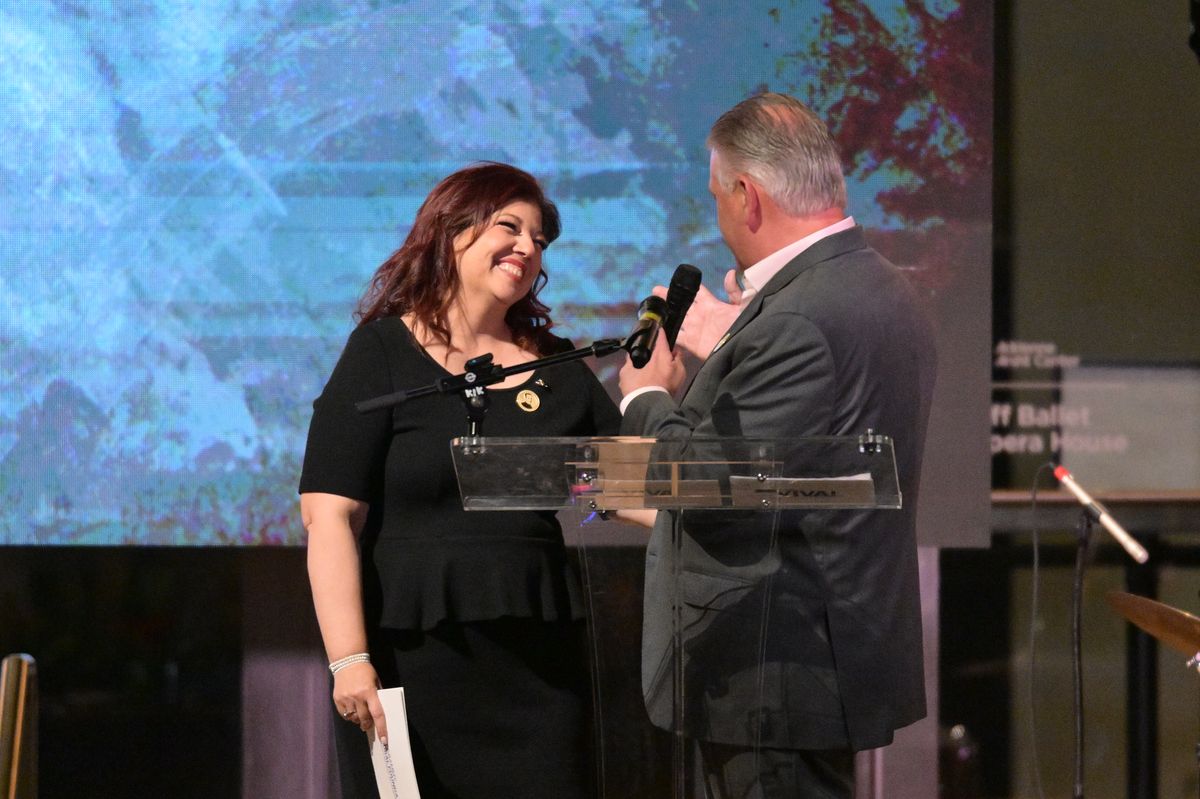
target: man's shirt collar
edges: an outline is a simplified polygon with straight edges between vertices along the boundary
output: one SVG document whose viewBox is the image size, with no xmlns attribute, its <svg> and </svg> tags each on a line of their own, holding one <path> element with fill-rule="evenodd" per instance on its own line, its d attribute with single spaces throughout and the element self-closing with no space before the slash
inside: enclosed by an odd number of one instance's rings
<svg viewBox="0 0 1200 799">
<path fill-rule="evenodd" d="M 852 216 L 848 216 L 839 221 L 814 232 L 805 237 L 782 248 L 749 267 L 741 274 L 743 290 L 739 304 L 744 305 L 781 270 L 797 256 L 821 240 L 837 233 L 853 228 L 856 224 Z"/>
</svg>

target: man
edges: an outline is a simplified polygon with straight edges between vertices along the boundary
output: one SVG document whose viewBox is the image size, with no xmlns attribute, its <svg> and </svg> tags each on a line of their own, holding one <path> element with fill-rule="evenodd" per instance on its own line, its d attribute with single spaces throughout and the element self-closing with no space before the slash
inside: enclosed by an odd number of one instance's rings
<svg viewBox="0 0 1200 799">
<path fill-rule="evenodd" d="M 918 478 L 936 362 L 931 327 L 907 278 L 866 244 L 863 232 L 845 212 L 846 192 L 839 157 L 825 125 L 803 104 L 783 94 L 762 94 L 736 105 L 716 122 L 708 138 L 711 192 L 715 199 L 719 229 L 738 266 L 725 283 L 735 303 L 725 304 L 703 289 L 684 321 L 677 346 L 705 359 L 678 404 L 671 397 L 686 377 L 680 359 L 660 340 L 649 363 L 640 370 L 627 363 L 620 373 L 624 434 L 654 436 L 686 447 L 694 438 L 716 436 L 791 437 L 861 435 L 870 430 L 893 437 L 903 510 L 781 512 L 777 535 L 755 535 L 773 516 L 721 511 L 685 516 L 679 561 L 684 637 L 685 733 L 697 742 L 709 796 L 851 797 L 854 751 L 887 745 L 895 730 L 925 716 L 915 519 Z M 672 727 L 671 604 L 675 550 L 670 542 L 671 514 L 662 513 L 652 534 L 647 559 L 642 679 L 647 708 L 656 726 Z"/>
</svg>

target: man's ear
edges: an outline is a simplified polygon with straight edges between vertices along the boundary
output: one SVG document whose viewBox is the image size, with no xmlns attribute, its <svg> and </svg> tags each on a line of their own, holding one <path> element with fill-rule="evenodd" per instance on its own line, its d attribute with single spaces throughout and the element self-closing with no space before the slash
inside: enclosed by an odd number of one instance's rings
<svg viewBox="0 0 1200 799">
<path fill-rule="evenodd" d="M 742 175 L 738 180 L 742 191 L 744 220 L 747 227 L 752 233 L 757 233 L 763 222 L 763 212 L 762 199 L 757 185 Z"/>
</svg>

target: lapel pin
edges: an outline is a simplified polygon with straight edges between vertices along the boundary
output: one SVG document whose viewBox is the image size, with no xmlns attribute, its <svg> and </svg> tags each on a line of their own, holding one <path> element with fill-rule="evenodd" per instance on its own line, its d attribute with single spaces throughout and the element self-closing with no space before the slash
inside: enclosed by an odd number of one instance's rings
<svg viewBox="0 0 1200 799">
<path fill-rule="evenodd" d="M 534 391 L 528 389 L 524 389 L 517 394 L 516 401 L 517 406 L 522 410 L 526 412 L 536 412 L 540 406 L 540 399 Z"/>
</svg>

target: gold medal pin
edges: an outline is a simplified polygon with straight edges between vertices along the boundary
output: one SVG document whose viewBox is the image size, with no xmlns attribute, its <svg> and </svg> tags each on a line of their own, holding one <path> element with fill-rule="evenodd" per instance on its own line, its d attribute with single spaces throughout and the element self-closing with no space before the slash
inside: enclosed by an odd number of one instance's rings
<svg viewBox="0 0 1200 799">
<path fill-rule="evenodd" d="M 540 398 L 534 391 L 527 389 L 519 391 L 516 397 L 516 404 L 522 410 L 528 412 L 536 412 L 540 406 Z"/>
</svg>

